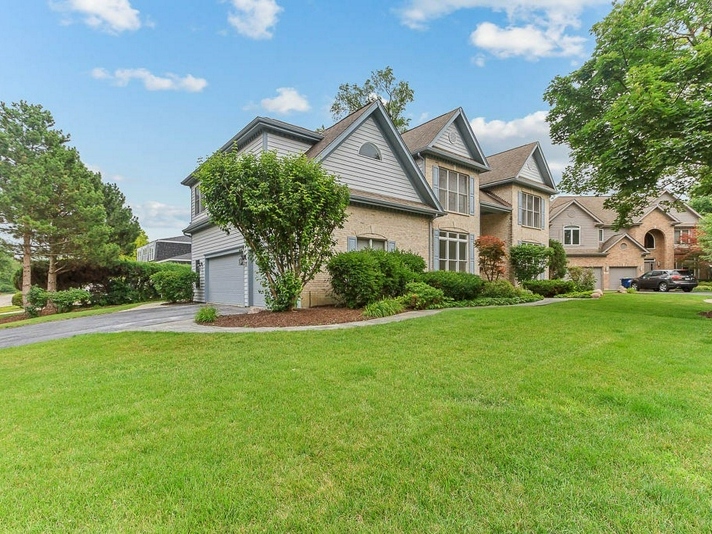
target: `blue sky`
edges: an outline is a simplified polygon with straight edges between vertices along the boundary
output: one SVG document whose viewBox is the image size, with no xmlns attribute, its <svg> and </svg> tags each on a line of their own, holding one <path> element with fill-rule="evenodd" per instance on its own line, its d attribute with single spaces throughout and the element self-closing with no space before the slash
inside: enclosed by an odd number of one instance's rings
<svg viewBox="0 0 712 534">
<path fill-rule="evenodd" d="M 460 106 L 464 109 L 487 155 L 533 141 L 540 141 L 557 181 L 567 161 L 566 148 L 550 146 L 545 118 L 547 107 L 541 96 L 553 76 L 568 74 L 589 56 L 594 44 L 588 29 L 610 11 L 610 0 L 404 0 L 400 1 L 244 0 L 0 0 L 0 51 L 0 100 L 7 103 L 25 100 L 51 110 L 58 128 L 70 134 L 85 163 L 119 186 L 151 239 L 179 235 L 189 221 L 189 192 L 179 182 L 193 170 L 198 159 L 217 149 L 255 116 L 268 116 L 313 129 L 334 123 L 328 110 L 341 83 L 363 83 L 372 71 L 391 66 L 397 79 L 408 81 L 416 96 L 406 111 L 412 127 Z"/>
</svg>

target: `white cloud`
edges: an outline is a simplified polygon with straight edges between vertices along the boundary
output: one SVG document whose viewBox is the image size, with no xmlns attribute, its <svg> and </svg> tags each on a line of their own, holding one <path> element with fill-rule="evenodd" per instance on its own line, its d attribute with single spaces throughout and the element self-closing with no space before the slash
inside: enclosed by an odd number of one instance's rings
<svg viewBox="0 0 712 534">
<path fill-rule="evenodd" d="M 139 11 L 132 7 L 129 0 L 65 0 L 63 1 L 51 1 L 49 6 L 58 11 L 79 14 L 83 19 L 84 23 L 93 28 L 115 34 L 125 31 L 134 31 L 139 29 L 142 25 L 139 15 Z"/>
<path fill-rule="evenodd" d="M 109 174 L 103 171 L 99 166 L 91 164 L 87 164 L 86 167 L 92 172 L 100 174 L 103 180 L 107 182 L 112 182 L 116 183 L 124 181 L 126 179 L 122 176 L 117 174 Z"/>
<path fill-rule="evenodd" d="M 253 39 L 270 39 L 273 35 L 273 28 L 277 22 L 279 13 L 284 10 L 273 0 L 231 0 L 231 3 L 235 10 L 228 14 L 228 21 L 240 34 Z"/>
<path fill-rule="evenodd" d="M 463 9 L 482 8 L 506 13 L 509 23 L 505 28 L 488 21 L 480 23 L 471 34 L 470 39 L 471 44 L 500 58 L 519 56 L 532 60 L 542 57 L 561 56 L 580 56 L 583 52 L 584 37 L 573 35 L 568 30 L 580 28 L 580 15 L 583 9 L 594 6 L 608 4 L 610 0 L 512 0 L 506 4 L 500 0 L 408 0 L 404 8 L 397 11 L 402 23 L 413 29 L 426 29 L 429 22 Z M 484 57 L 478 56 L 473 62 L 480 67 L 484 64 Z"/>
<path fill-rule="evenodd" d="M 137 216 L 142 227 L 152 239 L 174 235 L 180 235 L 182 231 L 188 224 L 190 220 L 190 210 L 188 206 L 175 206 L 156 201 L 149 200 L 140 204 L 132 205 L 132 212 Z"/>
<path fill-rule="evenodd" d="M 549 127 L 546 119 L 547 111 L 538 111 L 526 116 L 509 121 L 495 120 L 488 121 L 483 117 L 474 118 L 470 122 L 476 137 L 483 147 L 486 155 L 494 154 L 532 142 L 537 141 L 541 144 L 543 152 L 556 183 L 560 181 L 563 170 L 569 163 L 569 154 L 568 147 L 560 145 L 554 145 L 549 136 Z"/>
<path fill-rule="evenodd" d="M 193 92 L 201 92 L 208 84 L 206 80 L 202 78 L 197 78 L 189 74 L 183 77 L 171 73 L 167 73 L 163 76 L 157 76 L 153 74 L 145 68 L 131 69 L 116 69 L 113 74 L 103 68 L 94 68 L 91 73 L 92 77 L 96 79 L 111 80 L 115 85 L 122 86 L 126 86 L 133 78 L 141 81 L 146 89 L 150 91 L 163 91 L 167 90 Z"/>
<path fill-rule="evenodd" d="M 261 104 L 263 108 L 271 112 L 286 114 L 294 111 L 301 112 L 307 111 L 311 108 L 305 96 L 299 94 L 296 89 L 289 87 L 277 88 L 278 97 L 261 99 Z"/>
</svg>

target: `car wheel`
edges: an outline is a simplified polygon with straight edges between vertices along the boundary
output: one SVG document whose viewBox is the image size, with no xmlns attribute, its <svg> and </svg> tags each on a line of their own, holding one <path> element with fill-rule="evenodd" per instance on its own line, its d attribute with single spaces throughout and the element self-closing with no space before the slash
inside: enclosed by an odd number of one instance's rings
<svg viewBox="0 0 712 534">
<path fill-rule="evenodd" d="M 659 291 L 662 292 L 667 292 L 669 288 L 667 283 L 665 282 L 661 282 L 658 287 Z"/>
<path fill-rule="evenodd" d="M 692 288 L 683 288 L 683 291 L 686 292 L 691 292 L 692 290 Z"/>
<path fill-rule="evenodd" d="M 630 288 L 637 291 L 638 289 L 638 284 L 634 282 L 630 284 Z"/>
</svg>

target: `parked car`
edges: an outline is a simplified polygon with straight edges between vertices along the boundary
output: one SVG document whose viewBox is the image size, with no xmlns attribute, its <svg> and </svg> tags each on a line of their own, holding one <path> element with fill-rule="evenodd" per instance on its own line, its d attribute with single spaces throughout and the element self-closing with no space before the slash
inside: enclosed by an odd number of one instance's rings
<svg viewBox="0 0 712 534">
<path fill-rule="evenodd" d="M 663 292 L 676 289 L 681 289 L 685 292 L 691 292 L 699 283 L 690 270 L 652 270 L 637 278 L 631 280 L 630 287 L 636 289 L 650 289 Z"/>
</svg>

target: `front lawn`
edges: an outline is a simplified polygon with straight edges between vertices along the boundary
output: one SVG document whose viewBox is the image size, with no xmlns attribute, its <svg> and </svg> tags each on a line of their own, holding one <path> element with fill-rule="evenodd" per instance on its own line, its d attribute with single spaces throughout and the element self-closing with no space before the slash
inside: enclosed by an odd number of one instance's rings
<svg viewBox="0 0 712 534">
<path fill-rule="evenodd" d="M 712 308 L 695 294 L 607 294 L 600 300 L 575 300 L 547 306 L 449 310 L 430 317 L 385 325 L 340 330 L 254 334 L 176 334 L 142 333 L 94 335 L 0 351 L 0 531 L 55 532 L 708 532 L 712 530 L 712 321 L 697 314 Z"/>
</svg>

